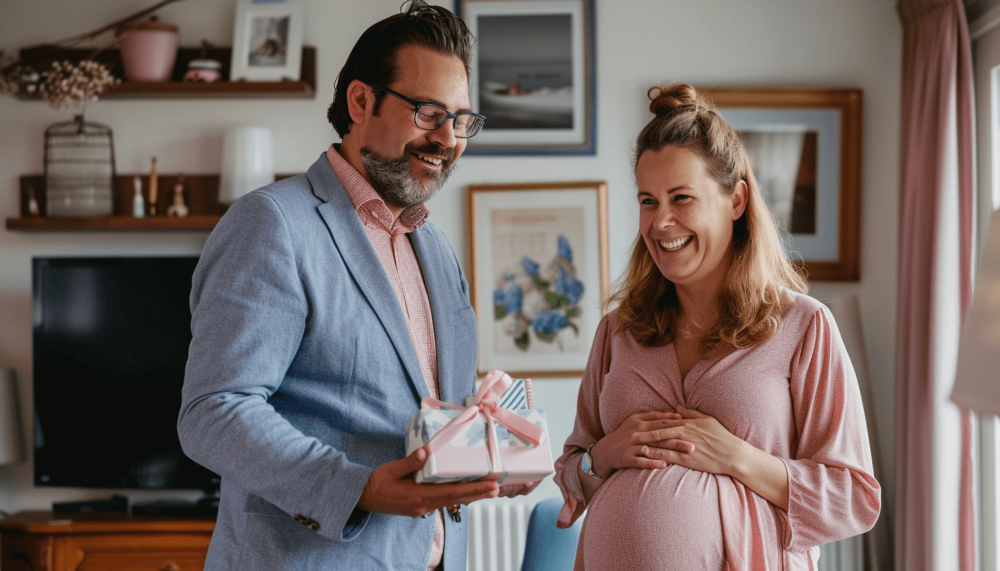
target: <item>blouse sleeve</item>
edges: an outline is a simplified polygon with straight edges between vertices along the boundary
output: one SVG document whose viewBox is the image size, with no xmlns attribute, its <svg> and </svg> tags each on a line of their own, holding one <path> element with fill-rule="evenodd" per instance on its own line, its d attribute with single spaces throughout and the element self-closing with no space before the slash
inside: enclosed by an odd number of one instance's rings
<svg viewBox="0 0 1000 571">
<path fill-rule="evenodd" d="M 784 545 L 787 550 L 803 551 L 822 544 L 866 532 L 874 526 L 880 512 L 880 486 L 873 475 L 873 467 L 861 394 L 853 367 L 833 318 L 824 306 L 815 313 L 792 360 L 790 387 L 798 442 L 792 459 L 782 458 L 788 474 L 789 504 L 787 512 L 779 512 L 784 520 Z"/>
<path fill-rule="evenodd" d="M 586 503 L 579 477 L 578 467 L 584 452 L 605 435 L 601 424 L 599 408 L 599 398 L 605 374 L 609 371 L 611 360 L 611 339 L 614 332 L 610 323 L 611 313 L 602 319 L 595 336 L 580 387 L 577 403 L 577 413 L 573 431 L 564 446 L 564 453 L 555 463 L 556 473 L 554 479 L 566 501 L 558 516 L 557 528 L 568 528 L 579 518 L 586 508 Z"/>
</svg>

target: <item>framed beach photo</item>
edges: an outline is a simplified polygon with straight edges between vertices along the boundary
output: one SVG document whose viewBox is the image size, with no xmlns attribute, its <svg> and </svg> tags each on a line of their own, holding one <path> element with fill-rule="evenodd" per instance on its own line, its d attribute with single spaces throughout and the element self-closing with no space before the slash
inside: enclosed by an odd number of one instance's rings
<svg viewBox="0 0 1000 571">
<path fill-rule="evenodd" d="M 603 304 L 609 294 L 609 272 L 607 218 L 607 187 L 603 181 L 497 185 L 474 185 L 468 187 L 469 278 L 473 305 L 477 314 L 479 330 L 479 375 L 498 368 L 516 377 L 573 377 L 582 375 L 597 327 L 603 315 Z"/>
<path fill-rule="evenodd" d="M 805 267 L 809 281 L 856 281 L 860 279 L 860 204 L 862 133 L 862 92 L 858 89 L 766 88 L 713 88 L 697 89 L 713 100 L 721 115 L 741 136 L 753 163 L 754 173 L 778 227 L 790 258 Z"/>
<path fill-rule="evenodd" d="M 231 81 L 245 80 L 254 81 L 280 81 L 284 79 L 295 81 L 300 79 L 303 38 L 304 13 L 302 3 L 292 0 L 282 2 L 256 3 L 242 1 L 237 4 L 230 77 Z"/>
<path fill-rule="evenodd" d="M 486 125 L 469 143 L 466 153 L 472 155 L 596 154 L 596 96 L 594 0 L 456 0 L 456 13 L 462 17 L 477 40 L 473 48 L 470 93 L 472 108 L 487 117 Z"/>
</svg>

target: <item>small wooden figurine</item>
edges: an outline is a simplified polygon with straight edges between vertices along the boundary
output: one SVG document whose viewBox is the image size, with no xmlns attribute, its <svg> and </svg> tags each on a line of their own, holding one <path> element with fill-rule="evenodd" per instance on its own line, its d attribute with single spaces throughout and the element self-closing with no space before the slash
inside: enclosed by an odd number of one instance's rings
<svg viewBox="0 0 1000 571">
<path fill-rule="evenodd" d="M 145 215 L 145 205 L 142 193 L 142 185 L 140 176 L 135 176 L 133 182 L 134 186 L 133 209 L 133 218 L 143 218 Z"/>
<path fill-rule="evenodd" d="M 174 187 L 173 194 L 172 204 L 167 208 L 167 217 L 175 217 L 182 218 L 188 216 L 189 212 L 189 207 L 185 204 L 184 193 L 184 183 L 185 177 L 181 175 Z"/>
<path fill-rule="evenodd" d="M 29 197 L 28 208 L 30 216 L 35 217 L 40 216 L 40 212 L 38 203 L 35 197 L 34 190 L 33 188 L 29 188 Z"/>
<path fill-rule="evenodd" d="M 157 208 L 158 178 L 156 166 L 157 160 L 154 155 L 152 158 L 152 166 L 149 178 L 149 210 L 151 216 L 155 216 Z"/>
</svg>

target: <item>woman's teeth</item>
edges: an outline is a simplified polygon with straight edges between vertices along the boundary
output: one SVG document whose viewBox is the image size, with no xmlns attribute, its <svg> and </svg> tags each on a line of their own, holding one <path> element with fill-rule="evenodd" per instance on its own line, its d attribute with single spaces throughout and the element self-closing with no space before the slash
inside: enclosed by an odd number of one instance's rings
<svg viewBox="0 0 1000 571">
<path fill-rule="evenodd" d="M 691 236 L 687 236 L 668 242 L 661 240 L 659 242 L 660 247 L 668 251 L 677 251 L 688 243 L 693 237 Z"/>
</svg>

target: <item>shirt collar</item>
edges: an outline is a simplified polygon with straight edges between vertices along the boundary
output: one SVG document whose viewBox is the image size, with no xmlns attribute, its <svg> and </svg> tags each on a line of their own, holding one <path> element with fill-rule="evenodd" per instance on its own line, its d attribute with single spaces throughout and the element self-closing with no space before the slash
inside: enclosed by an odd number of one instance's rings
<svg viewBox="0 0 1000 571">
<path fill-rule="evenodd" d="M 393 227 L 392 214 L 384 200 L 363 176 L 339 154 L 339 145 L 334 144 L 329 147 L 326 154 L 329 162 L 336 175 L 342 184 L 358 214 L 365 223 L 374 223 L 390 232 L 400 231 L 407 233 L 414 231 L 425 223 L 430 211 L 423 203 L 408 207 L 402 211 Z"/>
</svg>

